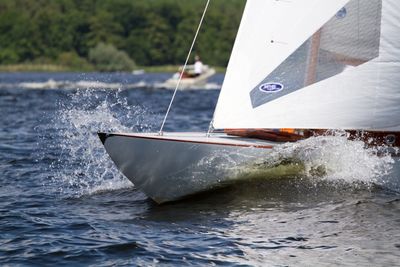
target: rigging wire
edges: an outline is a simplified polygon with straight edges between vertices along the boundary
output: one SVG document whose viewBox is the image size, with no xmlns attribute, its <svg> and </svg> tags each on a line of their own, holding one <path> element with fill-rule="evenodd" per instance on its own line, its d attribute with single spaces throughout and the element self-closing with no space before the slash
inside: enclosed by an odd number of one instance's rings
<svg viewBox="0 0 400 267">
<path fill-rule="evenodd" d="M 209 4 L 211 0 L 207 0 L 206 6 L 205 7 L 200 21 L 195 35 L 191 46 L 184 65 L 179 77 L 179 79 L 175 89 L 171 100 L 168 108 L 161 126 L 159 131 L 159 135 L 163 135 L 163 129 L 168 116 L 174 100 L 178 89 L 180 85 L 184 72 L 186 68 L 195 43 L 199 32 L 201 28 L 202 24 L 208 8 Z"/>
</svg>

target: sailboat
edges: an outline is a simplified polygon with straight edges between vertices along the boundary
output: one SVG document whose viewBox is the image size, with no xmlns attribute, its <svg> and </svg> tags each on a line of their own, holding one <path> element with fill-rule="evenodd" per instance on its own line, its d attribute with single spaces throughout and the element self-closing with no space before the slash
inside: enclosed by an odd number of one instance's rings
<svg viewBox="0 0 400 267">
<path fill-rule="evenodd" d="M 345 131 L 350 138 L 361 138 L 371 145 L 383 145 L 394 148 L 400 146 L 400 0 L 298 0 L 294 1 L 280 0 L 248 0 L 242 18 L 212 122 L 212 130 L 206 133 L 99 133 L 100 138 L 111 158 L 126 177 L 149 197 L 159 203 L 177 200 L 204 191 L 226 185 L 237 179 L 245 177 L 246 167 L 269 157 L 274 147 L 285 142 L 295 142 L 312 136 L 328 134 L 333 130 Z"/>
</svg>

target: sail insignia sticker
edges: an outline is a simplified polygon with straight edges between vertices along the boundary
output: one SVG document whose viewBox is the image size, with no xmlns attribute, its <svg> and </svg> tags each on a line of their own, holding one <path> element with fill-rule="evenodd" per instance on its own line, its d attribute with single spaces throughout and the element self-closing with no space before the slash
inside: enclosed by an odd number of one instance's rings
<svg viewBox="0 0 400 267">
<path fill-rule="evenodd" d="M 342 19 L 346 17 L 347 13 L 347 9 L 344 7 L 338 11 L 336 15 L 336 16 L 338 19 Z"/>
<path fill-rule="evenodd" d="M 262 92 L 267 93 L 274 93 L 282 91 L 284 88 L 284 86 L 280 83 L 264 83 L 259 86 L 259 90 Z"/>
</svg>

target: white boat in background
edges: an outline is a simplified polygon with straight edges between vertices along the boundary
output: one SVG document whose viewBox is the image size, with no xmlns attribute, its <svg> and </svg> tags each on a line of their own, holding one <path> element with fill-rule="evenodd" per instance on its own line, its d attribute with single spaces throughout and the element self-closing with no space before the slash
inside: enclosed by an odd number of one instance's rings
<svg viewBox="0 0 400 267">
<path fill-rule="evenodd" d="M 21 87 L 29 89 L 57 89 L 61 83 L 62 82 L 58 82 L 52 79 L 47 80 L 49 81 L 43 82 L 24 82 L 19 84 Z"/>
<path fill-rule="evenodd" d="M 99 133 L 100 138 L 111 158 L 126 177 L 148 196 L 159 203 L 177 200 L 187 196 L 221 186 L 238 179 L 244 179 L 257 170 L 263 169 L 263 162 L 271 156 L 274 146 L 283 142 L 295 142 L 316 135 L 324 135 L 336 130 L 346 131 L 349 138 L 365 140 L 368 145 L 384 145 L 390 147 L 400 147 L 400 30 L 400 0 L 373 0 L 363 1 L 361 6 L 359 0 L 304 0 L 290 1 L 248 0 L 246 6 L 212 122 L 212 129 L 220 129 L 209 133 L 163 133 L 161 128 L 160 133 Z"/>
<path fill-rule="evenodd" d="M 142 75 L 146 73 L 144 69 L 136 69 L 138 70 L 133 70 L 132 73 L 134 75 Z"/>
<path fill-rule="evenodd" d="M 216 73 L 215 69 L 212 68 L 207 65 L 203 65 L 203 69 L 201 74 L 198 76 L 194 76 L 194 67 L 195 66 L 191 65 L 186 68 L 187 75 L 183 76 L 181 81 L 180 82 L 180 89 L 198 89 L 204 87 L 207 83 L 208 79 Z M 180 72 L 176 72 L 171 78 L 167 80 L 163 83 L 159 85 L 159 87 L 169 89 L 175 89 L 178 84 L 180 76 Z"/>
</svg>

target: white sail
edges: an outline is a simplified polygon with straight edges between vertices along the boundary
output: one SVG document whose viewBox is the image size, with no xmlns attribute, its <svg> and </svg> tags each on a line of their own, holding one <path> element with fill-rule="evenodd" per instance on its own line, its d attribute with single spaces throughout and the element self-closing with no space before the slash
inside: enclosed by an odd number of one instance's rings
<svg viewBox="0 0 400 267">
<path fill-rule="evenodd" d="M 349 1 L 333 0 L 328 1 L 310 0 L 284 1 L 266 0 L 260 1 L 248 0 L 215 113 L 214 127 L 222 129 L 249 128 L 292 128 L 315 129 L 363 129 L 400 130 L 400 78 L 398 74 L 400 70 L 400 32 L 397 25 L 400 25 L 400 1 L 392 0 L 353 0 Z M 309 83 L 307 77 L 311 69 L 315 69 L 315 81 Z M 315 54 L 313 50 L 317 51 L 318 59 L 313 61 L 309 58 Z M 318 44 L 317 50 L 312 47 Z M 311 64 L 319 64 L 312 68 Z"/>
</svg>

